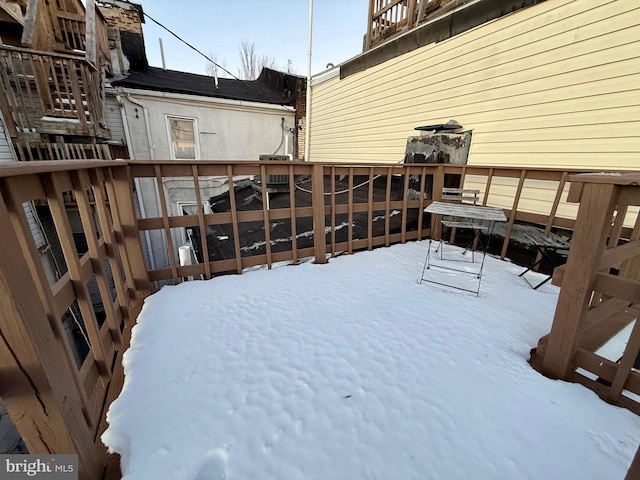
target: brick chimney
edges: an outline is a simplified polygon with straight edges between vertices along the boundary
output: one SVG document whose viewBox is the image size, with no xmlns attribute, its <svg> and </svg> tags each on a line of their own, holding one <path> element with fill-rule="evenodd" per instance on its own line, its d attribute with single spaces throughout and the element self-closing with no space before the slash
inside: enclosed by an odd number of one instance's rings
<svg viewBox="0 0 640 480">
<path fill-rule="evenodd" d="M 143 10 L 141 5 L 126 1 L 114 0 L 97 0 L 96 5 L 105 19 L 107 26 L 107 31 L 114 75 L 124 75 L 131 71 L 138 71 L 148 69 L 148 62 L 146 56 L 142 25 L 144 18 Z"/>
</svg>

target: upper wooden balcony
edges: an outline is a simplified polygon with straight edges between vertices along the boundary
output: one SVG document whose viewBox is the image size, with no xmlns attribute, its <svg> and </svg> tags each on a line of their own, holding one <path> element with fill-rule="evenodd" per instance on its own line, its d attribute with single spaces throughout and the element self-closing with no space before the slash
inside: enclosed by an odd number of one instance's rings
<svg viewBox="0 0 640 480">
<path fill-rule="evenodd" d="M 10 134 L 18 151 L 23 152 L 22 145 L 51 142 L 51 137 L 56 135 L 90 137 L 97 139 L 110 139 L 110 133 L 105 124 L 103 111 L 104 97 L 103 79 L 105 71 L 110 68 L 110 54 L 108 45 L 106 24 L 93 2 L 89 2 L 86 9 L 79 0 L 58 0 L 54 1 L 30 0 L 22 7 L 26 10 L 21 40 L 12 39 L 13 45 L 0 45 L 0 106 Z M 56 158 L 42 155 L 35 156 L 50 159 Z"/>
<path fill-rule="evenodd" d="M 22 0 L 23 7 L 26 11 L 21 46 L 41 51 L 47 51 L 68 54 L 79 54 L 98 67 L 110 63 L 110 57 L 106 23 L 99 11 L 95 7 L 95 2 L 87 2 L 86 8 L 80 0 Z"/>
<path fill-rule="evenodd" d="M 101 70 L 82 56 L 61 54 L 8 46 L 0 46 L 0 86 L 3 93 L 0 97 L 0 105 L 11 137 L 15 140 L 35 138 L 42 134 L 87 136 L 110 139 L 110 133 L 104 123 L 103 101 L 104 89 Z"/>
<path fill-rule="evenodd" d="M 513 252 L 511 238 L 517 221 L 536 224 L 547 233 L 555 229 L 573 229 L 569 260 L 559 280 L 561 289 L 552 332 L 542 340 L 531 361 L 547 375 L 587 385 L 609 402 L 640 412 L 640 376 L 632 367 L 640 346 L 640 327 L 636 322 L 621 360 L 610 361 L 597 354 L 598 347 L 636 318 L 640 299 L 640 187 L 638 173 L 581 175 L 582 171 L 447 165 L 356 165 L 284 162 L 144 161 L 82 161 L 36 162 L 0 166 L 0 223 L 5 226 L 0 237 L 0 330 L 0 354 L 6 379 L 0 392 L 31 453 L 79 453 L 81 479 L 118 478 L 117 457 L 108 454 L 99 439 L 106 426 L 104 413 L 123 387 L 122 356 L 145 298 L 164 283 L 180 283 L 192 277 L 208 279 L 221 274 L 241 274 L 245 268 L 311 257 L 319 264 L 334 256 L 430 237 L 430 218 L 422 211 L 432 201 L 441 199 L 442 187 L 464 185 L 479 189 L 482 204 L 502 208 L 508 219 L 501 243 L 493 253 L 503 258 Z M 165 189 L 166 178 L 178 178 L 193 185 L 196 206 L 206 201 L 205 178 L 222 177 L 234 186 L 234 177 L 287 175 L 291 192 L 280 194 L 282 203 L 248 208 L 237 201 L 237 193 L 233 189 L 221 208 L 211 214 L 202 207 L 192 214 L 173 215 Z M 135 189 L 145 182 L 158 187 L 160 216 L 149 218 L 136 214 Z M 180 266 L 175 235 L 187 228 L 194 232 L 194 245 L 200 252 L 198 264 Z M 167 265 L 149 266 L 144 255 L 146 231 L 162 236 L 167 247 Z M 54 232 L 44 246 L 34 238 L 29 209 L 49 218 Z M 248 252 L 242 247 L 248 224 L 264 236 L 262 250 Z M 217 229 L 230 238 L 230 253 L 221 257 L 212 252 L 218 237 L 200 233 Z M 271 242 L 271 226 L 276 221 L 287 224 L 292 236 L 288 242 Z M 67 336 L 63 323 L 68 316 L 82 327 L 86 340 Z M 43 262 L 43 252 L 55 250 L 59 260 L 53 276 Z M 80 221 L 73 228 L 64 199 L 74 197 Z M 309 235 L 299 235 L 298 225 L 308 225 Z M 98 292 L 98 299 L 90 297 L 92 288 Z M 293 184 L 304 182 L 303 191 Z M 373 225 L 382 218 L 382 228 Z"/>
<path fill-rule="evenodd" d="M 367 50 L 384 41 L 396 35 L 409 30 L 417 26 L 425 20 L 429 15 L 442 7 L 446 4 L 454 2 L 456 0 L 370 0 L 369 5 L 368 30 L 366 37 L 366 48 Z"/>
</svg>

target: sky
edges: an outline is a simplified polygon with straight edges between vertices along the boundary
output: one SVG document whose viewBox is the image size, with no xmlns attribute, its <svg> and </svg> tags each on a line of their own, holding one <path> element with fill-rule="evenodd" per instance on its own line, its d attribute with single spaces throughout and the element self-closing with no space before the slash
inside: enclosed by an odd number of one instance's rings
<svg viewBox="0 0 640 480">
<path fill-rule="evenodd" d="M 307 75 L 307 50 L 309 0 L 249 0 L 245 1 L 197 0 L 142 0 L 141 4 L 146 13 L 206 54 L 211 54 L 233 74 L 238 75 L 239 57 L 239 48 L 243 40 L 254 43 L 258 56 L 266 55 L 274 58 L 279 69 L 286 71 L 288 59 L 292 59 L 292 73 Z M 360 53 L 367 22 L 369 0 L 315 0 L 314 5 L 312 74 L 322 72 L 328 63 L 338 64 Z M 162 66 L 159 43 L 159 38 L 163 39 L 167 69 L 206 74 L 206 60 L 167 32 L 146 18 L 144 32 L 147 55 L 151 66 Z"/>
<path fill-rule="evenodd" d="M 582 385 L 548 379 L 528 365 L 530 350 L 550 329 L 560 288 L 547 284 L 534 291 L 519 277 L 522 267 L 487 256 L 479 296 L 419 281 L 429 243 L 425 240 L 332 258 L 327 265 L 306 263 L 167 286 L 148 298 L 132 332 L 131 345 L 122 358 L 126 378 L 119 398 L 110 405 L 102 441 L 121 456 L 123 480 L 173 479 L 198 480 L 250 479 L 273 480 L 300 478 L 311 480 L 372 478 L 412 480 L 433 479 L 464 480 L 623 479 L 640 440 L 640 417 L 627 410 L 610 405 Z M 433 281 L 459 282 L 476 276 L 438 269 Z M 475 263 L 448 261 L 449 266 L 478 271 L 480 260 Z M 447 245 L 447 258 L 462 257 L 463 249 Z M 610 359 L 620 358 L 628 336 L 618 344 Z"/>
</svg>

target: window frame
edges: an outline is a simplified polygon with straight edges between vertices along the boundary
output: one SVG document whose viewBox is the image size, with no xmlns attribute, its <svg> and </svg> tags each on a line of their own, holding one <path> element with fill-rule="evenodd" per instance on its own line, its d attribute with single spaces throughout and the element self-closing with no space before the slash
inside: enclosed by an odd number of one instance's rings
<svg viewBox="0 0 640 480">
<path fill-rule="evenodd" d="M 176 115 L 165 114 L 165 120 L 167 135 L 170 156 L 171 160 L 185 161 L 196 160 L 201 160 L 199 139 L 197 118 L 193 117 L 188 117 L 184 116 Z M 175 152 L 173 148 L 173 142 L 171 133 L 170 120 L 189 120 L 193 122 L 194 139 L 195 147 L 195 159 L 184 159 L 176 158 Z"/>
</svg>

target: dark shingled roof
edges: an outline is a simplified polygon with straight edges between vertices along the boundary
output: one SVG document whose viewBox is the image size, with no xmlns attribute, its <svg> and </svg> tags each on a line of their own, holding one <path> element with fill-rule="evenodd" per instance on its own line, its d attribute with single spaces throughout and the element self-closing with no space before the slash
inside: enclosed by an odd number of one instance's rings
<svg viewBox="0 0 640 480">
<path fill-rule="evenodd" d="M 215 88 L 214 77 L 164 69 L 156 67 L 150 67 L 141 71 L 132 71 L 126 78 L 111 82 L 113 85 L 139 89 L 186 94 L 263 103 L 286 105 L 294 105 L 296 85 L 300 81 L 304 81 L 304 78 L 298 77 L 267 69 L 263 70 L 259 78 L 253 81 L 247 81 L 224 78 L 219 78 L 219 89 Z M 274 82 L 273 77 L 280 77 L 281 81 Z"/>
</svg>

